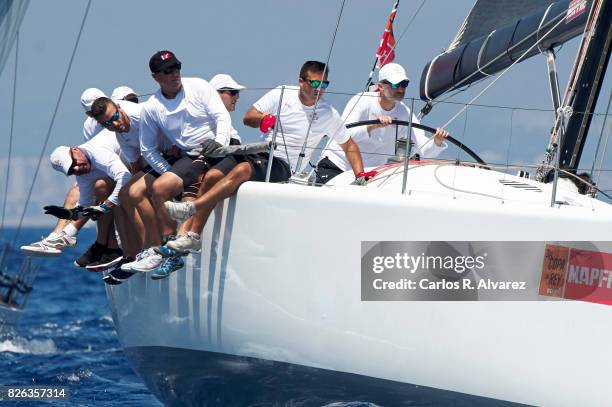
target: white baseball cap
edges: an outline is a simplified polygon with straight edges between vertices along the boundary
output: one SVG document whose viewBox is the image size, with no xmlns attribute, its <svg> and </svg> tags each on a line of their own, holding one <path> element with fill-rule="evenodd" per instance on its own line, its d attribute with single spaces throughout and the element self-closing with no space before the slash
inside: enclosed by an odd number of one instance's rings
<svg viewBox="0 0 612 407">
<path fill-rule="evenodd" d="M 234 89 L 238 90 L 245 89 L 246 87 L 237 83 L 230 75 L 226 74 L 218 74 L 211 78 L 210 83 L 216 90 L 225 89 Z"/>
<path fill-rule="evenodd" d="M 123 85 L 125 86 L 120 86 L 114 89 L 111 96 L 111 99 L 116 100 L 122 100 L 128 95 L 132 94 L 137 95 L 135 91 L 131 88 L 127 86 Z"/>
<path fill-rule="evenodd" d="M 73 160 L 70 154 L 70 147 L 64 146 L 60 146 L 53 151 L 50 156 L 50 163 L 54 170 L 61 172 L 67 175 L 72 165 Z"/>
<path fill-rule="evenodd" d="M 97 88 L 88 88 L 82 93 L 81 98 L 81 104 L 85 111 L 88 112 L 91 110 L 91 107 L 95 100 L 101 97 L 106 97 L 103 91 Z"/>
<path fill-rule="evenodd" d="M 394 63 L 388 63 L 381 68 L 378 73 L 379 82 L 382 81 L 387 81 L 392 84 L 396 84 L 401 82 L 404 80 L 409 80 L 404 69 L 401 65 Z"/>
</svg>

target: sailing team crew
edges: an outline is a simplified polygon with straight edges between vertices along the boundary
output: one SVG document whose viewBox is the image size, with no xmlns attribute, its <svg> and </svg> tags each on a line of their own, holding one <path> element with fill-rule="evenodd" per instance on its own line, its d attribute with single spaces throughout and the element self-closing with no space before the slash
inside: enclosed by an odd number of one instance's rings
<svg viewBox="0 0 612 407">
<path fill-rule="evenodd" d="M 271 165 L 270 182 L 285 182 L 308 162 L 313 151 L 325 135 L 331 139 L 331 146 L 317 167 L 317 179 L 320 184 L 349 169 L 354 173 L 356 185 L 364 185 L 372 174 L 364 171 L 364 163 L 369 167 L 384 164 L 386 157 L 380 152 L 393 154 L 397 134 L 388 126 L 393 119 L 408 120 L 412 112 L 402 101 L 409 81 L 403 68 L 391 62 L 380 69 L 376 92 L 358 94 L 349 101 L 342 116 L 323 97 L 329 84 L 329 66 L 319 61 L 306 61 L 299 70 L 298 85 L 280 86 L 266 93 L 248 110 L 243 119 L 244 125 L 260 129 L 267 139 L 265 143 L 243 146 L 230 118 L 243 87 L 228 74 L 219 74 L 207 81 L 201 78 L 181 78 L 182 64 L 173 52 L 164 49 L 155 53 L 149 60 L 150 73 L 160 89 L 145 102 L 138 104 L 138 95 L 128 86 L 117 87 L 109 99 L 97 88 L 86 89 L 81 98 L 87 115 L 84 131 L 86 142 L 77 147 L 60 146 L 50 155 L 53 168 L 69 176 L 74 174 L 78 184 L 71 189 L 63 206 L 47 206 L 45 212 L 68 221 L 61 229 L 57 227 L 47 238 L 21 248 L 27 255 L 59 255 L 63 248 L 76 245 L 76 235 L 88 218 L 97 219 L 98 235 L 96 241 L 75 263 L 92 271 L 103 271 L 106 284 L 120 284 L 136 273 L 148 272 L 152 279 L 163 279 L 184 267 L 183 256 L 200 251 L 202 246 L 200 235 L 212 211 L 218 203 L 233 195 L 244 181 L 265 181 L 273 130 L 277 128 L 282 137 L 276 137 Z M 435 157 L 446 148 L 447 131 L 439 129 L 431 140 L 416 130 L 410 136 L 419 152 L 428 157 Z M 346 130 L 345 121 L 376 119 L 381 123 L 362 129 Z M 115 229 L 122 245 L 120 249 L 115 236 Z M 408 137 L 405 130 L 400 137 Z"/>
</svg>

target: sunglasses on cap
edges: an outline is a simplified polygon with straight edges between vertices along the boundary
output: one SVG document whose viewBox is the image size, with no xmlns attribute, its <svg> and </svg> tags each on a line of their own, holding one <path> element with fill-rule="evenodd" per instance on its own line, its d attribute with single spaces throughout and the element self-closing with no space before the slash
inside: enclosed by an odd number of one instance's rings
<svg viewBox="0 0 612 407">
<path fill-rule="evenodd" d="M 221 92 L 225 92 L 228 93 L 232 96 L 235 96 L 239 94 L 240 92 L 240 90 L 236 89 L 223 88 L 218 90 Z"/>
<path fill-rule="evenodd" d="M 176 70 L 180 71 L 181 69 L 181 64 L 182 63 L 178 62 L 176 64 L 165 69 L 158 71 L 158 73 L 163 73 L 167 75 L 172 73 Z"/>
<path fill-rule="evenodd" d="M 330 82 L 329 81 L 309 80 L 311 79 L 301 78 L 308 83 L 311 88 L 319 88 L 320 85 L 321 89 L 325 89 L 329 86 Z"/>
<path fill-rule="evenodd" d="M 402 80 L 401 82 L 393 84 L 388 81 L 381 81 L 386 84 L 387 84 L 393 89 L 403 88 L 406 89 L 409 83 L 409 80 Z"/>
<path fill-rule="evenodd" d="M 112 126 L 113 122 L 117 121 L 119 118 L 119 112 L 117 108 L 116 107 L 116 111 L 110 119 L 106 121 L 99 123 L 103 126 L 108 128 L 108 127 Z"/>
</svg>

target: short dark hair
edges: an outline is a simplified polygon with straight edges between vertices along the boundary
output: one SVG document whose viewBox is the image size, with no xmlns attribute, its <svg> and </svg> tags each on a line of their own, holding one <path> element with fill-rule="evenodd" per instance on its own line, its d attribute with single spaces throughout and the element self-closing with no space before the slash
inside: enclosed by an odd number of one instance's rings
<svg viewBox="0 0 612 407">
<path fill-rule="evenodd" d="M 100 97 L 95 100 L 92 105 L 90 111 L 93 117 L 95 118 L 100 116 L 104 114 L 106 111 L 108 104 L 113 102 L 112 100 L 106 97 Z"/>
<path fill-rule="evenodd" d="M 329 70 L 328 66 L 324 63 L 317 61 L 306 61 L 302 66 L 300 70 L 300 77 L 305 80 L 308 72 L 315 73 L 319 73 L 323 72 L 325 75 L 329 74 Z"/>
</svg>

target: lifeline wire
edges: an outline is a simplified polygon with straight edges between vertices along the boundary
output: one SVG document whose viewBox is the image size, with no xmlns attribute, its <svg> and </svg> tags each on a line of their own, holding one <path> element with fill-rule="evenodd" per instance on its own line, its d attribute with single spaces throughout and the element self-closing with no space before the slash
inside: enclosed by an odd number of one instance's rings
<svg viewBox="0 0 612 407">
<path fill-rule="evenodd" d="M 53 126 L 66 85 L 68 78 L 80 40 L 92 0 L 89 0 L 84 14 L 77 38 L 71 56 L 65 76 L 61 88 L 47 133 L 41 151 L 34 175 L 23 209 L 13 241 L 13 246 L 14 246 L 18 238 L 26 212 L 40 168 L 51 133 Z"/>
</svg>

